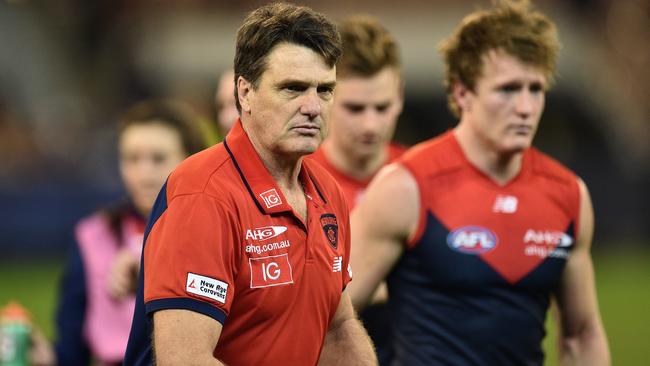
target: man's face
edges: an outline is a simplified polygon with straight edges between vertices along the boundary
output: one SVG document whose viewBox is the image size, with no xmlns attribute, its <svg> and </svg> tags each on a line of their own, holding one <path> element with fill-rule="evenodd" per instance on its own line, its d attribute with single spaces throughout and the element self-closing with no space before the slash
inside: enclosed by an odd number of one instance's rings
<svg viewBox="0 0 650 366">
<path fill-rule="evenodd" d="M 378 155 L 392 139 L 398 117 L 402 110 L 403 103 L 401 79 L 397 70 L 392 67 L 386 67 L 371 77 L 355 76 L 339 79 L 337 85 L 332 113 L 330 138 L 333 147 L 342 151 L 349 157 L 364 159 Z"/>
<path fill-rule="evenodd" d="M 541 69 L 525 63 L 505 52 L 491 51 L 484 57 L 482 74 L 477 80 L 474 92 L 468 90 L 458 99 L 462 112 L 462 120 L 467 120 L 475 133 L 484 143 L 498 153 L 515 153 L 530 147 L 540 120 L 545 101 L 546 77 Z"/>
<path fill-rule="evenodd" d="M 238 83 L 239 96 L 242 107 L 242 119 L 243 125 L 257 151 L 262 155 L 270 153 L 274 155 L 297 157 L 314 152 L 327 134 L 327 124 L 333 99 L 333 94 L 336 81 L 336 69 L 327 65 L 322 57 L 307 47 L 288 43 L 282 43 L 275 46 L 267 57 L 267 68 L 261 75 L 257 89 L 240 76 Z"/>
</svg>

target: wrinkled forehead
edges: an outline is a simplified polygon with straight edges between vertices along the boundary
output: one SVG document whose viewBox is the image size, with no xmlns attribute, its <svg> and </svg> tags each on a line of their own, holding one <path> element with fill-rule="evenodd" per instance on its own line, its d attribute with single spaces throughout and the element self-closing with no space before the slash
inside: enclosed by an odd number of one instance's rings
<svg viewBox="0 0 650 366">
<path fill-rule="evenodd" d="M 261 76 L 261 80 L 268 79 L 276 80 L 289 79 L 293 79 L 310 83 L 332 83 L 336 81 L 336 67 L 328 65 L 324 57 L 310 48 L 305 46 L 292 43 L 278 43 L 266 56 L 266 66 Z"/>
</svg>

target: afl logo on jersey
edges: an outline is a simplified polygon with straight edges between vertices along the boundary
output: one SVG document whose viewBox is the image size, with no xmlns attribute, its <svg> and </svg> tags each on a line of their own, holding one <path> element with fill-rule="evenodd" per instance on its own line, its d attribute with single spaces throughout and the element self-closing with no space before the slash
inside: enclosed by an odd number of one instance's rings
<svg viewBox="0 0 650 366">
<path fill-rule="evenodd" d="M 447 243 L 452 250 L 467 254 L 480 254 L 493 250 L 497 245 L 497 237 L 493 232 L 486 228 L 478 226 L 466 226 L 457 229 L 449 233 L 447 237 Z"/>
</svg>

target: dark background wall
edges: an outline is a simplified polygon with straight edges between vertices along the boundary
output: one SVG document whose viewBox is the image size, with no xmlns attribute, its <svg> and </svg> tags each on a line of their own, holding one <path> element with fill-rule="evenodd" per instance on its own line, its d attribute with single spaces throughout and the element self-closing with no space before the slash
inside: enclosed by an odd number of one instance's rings
<svg viewBox="0 0 650 366">
<path fill-rule="evenodd" d="M 218 73 L 232 65 L 234 34 L 244 15 L 262 1 L 97 1 L 67 0 L 54 2 L 18 1 L 0 1 L 0 213 L 0 259 L 62 256 L 71 239 L 72 227 L 79 218 L 123 195 L 117 172 L 114 129 L 117 115 L 132 102 L 150 96 L 170 96 L 190 102 L 207 119 L 214 119 L 212 100 Z M 596 240 L 599 246 L 649 245 L 648 188 L 650 184 L 650 46 L 650 4 L 643 0 L 559 1 L 537 2 L 557 21 L 563 43 L 557 84 L 547 97 L 547 106 L 535 144 L 577 172 L 590 186 L 596 213 Z M 308 1 L 304 2 L 338 20 L 350 13 L 365 12 L 379 17 L 401 42 L 406 83 L 406 105 L 395 139 L 409 146 L 453 127 L 455 122 L 447 110 L 442 83 L 442 64 L 435 48 L 467 11 L 490 5 L 489 1 L 335 1 Z"/>
</svg>

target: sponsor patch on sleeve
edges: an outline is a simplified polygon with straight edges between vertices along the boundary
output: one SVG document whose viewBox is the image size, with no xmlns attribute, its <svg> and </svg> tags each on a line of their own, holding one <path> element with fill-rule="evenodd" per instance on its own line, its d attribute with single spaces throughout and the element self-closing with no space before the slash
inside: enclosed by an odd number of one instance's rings
<svg viewBox="0 0 650 366">
<path fill-rule="evenodd" d="M 225 305 L 226 300 L 228 284 L 222 281 L 212 278 L 195 274 L 191 272 L 187 274 L 186 291 L 193 294 L 209 298 L 217 301 Z"/>
</svg>

